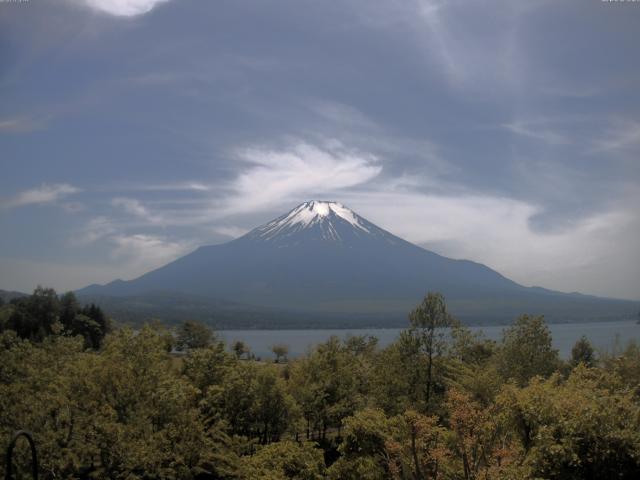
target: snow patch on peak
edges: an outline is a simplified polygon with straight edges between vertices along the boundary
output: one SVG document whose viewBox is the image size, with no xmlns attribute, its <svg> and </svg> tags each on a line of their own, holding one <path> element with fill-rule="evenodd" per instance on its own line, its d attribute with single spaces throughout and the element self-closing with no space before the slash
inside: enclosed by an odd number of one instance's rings
<svg viewBox="0 0 640 480">
<path fill-rule="evenodd" d="M 289 213 L 281 222 L 290 225 L 300 224 L 307 226 L 318 222 L 330 216 L 332 213 L 346 221 L 354 227 L 369 233 L 368 228 L 361 223 L 358 216 L 352 211 L 343 205 L 337 202 L 319 201 L 314 200 L 301 204 Z"/>
<path fill-rule="evenodd" d="M 354 228 L 367 233 L 371 233 L 365 221 L 348 208 L 337 202 L 312 200 L 301 204 L 285 215 L 259 228 L 256 233 L 263 239 L 270 239 L 280 235 L 288 235 L 319 224 L 324 236 L 327 240 L 341 240 L 333 221 L 340 220 L 345 221 Z"/>
</svg>

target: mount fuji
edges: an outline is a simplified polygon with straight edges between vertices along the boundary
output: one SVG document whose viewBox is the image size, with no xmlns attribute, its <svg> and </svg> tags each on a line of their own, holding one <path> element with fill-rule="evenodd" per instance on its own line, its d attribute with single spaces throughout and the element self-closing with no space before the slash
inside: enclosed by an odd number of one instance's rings
<svg viewBox="0 0 640 480">
<path fill-rule="evenodd" d="M 376 226 L 340 203 L 325 201 L 310 201 L 228 243 L 203 247 L 162 267 L 129 281 L 117 280 L 106 285 L 92 285 L 77 292 L 81 299 L 99 302 L 116 317 L 146 316 L 172 320 L 188 317 L 204 320 L 224 328 L 236 327 L 369 326 L 393 326 L 406 324 L 406 315 L 428 291 L 438 291 L 444 294 L 452 313 L 462 320 L 474 323 L 506 323 L 521 313 L 544 314 L 551 321 L 580 321 L 630 318 L 638 311 L 639 303 L 577 294 L 567 294 L 539 288 L 519 285 L 486 266 L 472 261 L 450 259 L 414 245 Z"/>
</svg>

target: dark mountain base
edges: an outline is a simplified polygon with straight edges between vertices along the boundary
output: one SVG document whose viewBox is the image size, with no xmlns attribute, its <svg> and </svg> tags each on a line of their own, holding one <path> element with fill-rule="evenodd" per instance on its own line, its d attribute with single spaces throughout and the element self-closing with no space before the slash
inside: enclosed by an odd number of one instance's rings
<svg viewBox="0 0 640 480">
<path fill-rule="evenodd" d="M 282 309 L 249 305 L 172 292 L 155 292 L 131 296 L 120 296 L 82 295 L 78 298 L 84 303 L 96 303 L 118 323 L 138 326 L 149 321 L 158 320 L 170 325 L 179 323 L 185 320 L 198 320 L 217 329 L 297 329 L 348 328 L 402 328 L 408 326 L 408 313 L 420 300 L 400 302 L 406 305 L 401 309 L 386 309 L 376 312 L 366 301 L 351 304 L 352 311 L 329 311 Z M 522 299 L 518 302 L 512 298 L 480 298 L 473 300 L 448 300 L 448 307 L 455 318 L 468 325 L 510 325 L 515 318 L 524 313 L 544 316 L 549 323 L 559 323 L 611 321 L 635 319 L 634 312 L 640 311 L 640 303 L 595 298 L 582 296 L 568 304 L 563 296 L 555 300 L 546 296 L 538 299 Z"/>
</svg>

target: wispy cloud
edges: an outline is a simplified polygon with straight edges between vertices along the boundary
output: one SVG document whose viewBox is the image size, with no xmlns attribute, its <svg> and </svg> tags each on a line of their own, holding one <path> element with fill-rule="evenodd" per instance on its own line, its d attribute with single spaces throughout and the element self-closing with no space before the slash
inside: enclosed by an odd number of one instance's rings
<svg viewBox="0 0 640 480">
<path fill-rule="evenodd" d="M 618 119 L 613 121 L 607 130 L 598 138 L 593 141 L 592 153 L 619 151 L 624 150 L 640 148 L 640 122 L 632 120 L 622 120 Z"/>
<path fill-rule="evenodd" d="M 350 150 L 337 140 L 329 140 L 321 147 L 298 141 L 283 149 L 263 148 L 255 147 L 242 149 L 238 153 L 240 160 L 250 165 L 228 185 L 231 195 L 225 203 L 224 210 L 226 214 L 244 213 L 267 208 L 280 204 L 285 200 L 302 196 L 309 197 L 322 193 L 326 194 L 361 185 L 376 177 L 383 170 L 376 157 L 371 154 Z"/>
<path fill-rule="evenodd" d="M 313 100 L 308 102 L 308 108 L 314 113 L 331 123 L 340 125 L 345 128 L 353 129 L 355 128 L 378 129 L 379 125 L 360 111 L 352 106 L 347 104 L 330 100 Z"/>
<path fill-rule="evenodd" d="M 0 202 L 0 207 L 7 209 L 32 205 L 40 205 L 53 203 L 66 196 L 79 192 L 79 188 L 66 183 L 64 184 L 43 184 L 39 187 L 23 191 L 11 198 Z"/>
<path fill-rule="evenodd" d="M 514 122 L 510 123 L 501 124 L 501 127 L 515 134 L 541 141 L 550 145 L 561 145 L 570 144 L 571 142 L 568 137 L 558 132 L 540 126 L 540 122 L 531 123 L 523 122 Z"/>
<path fill-rule="evenodd" d="M 80 231 L 75 233 L 69 240 L 70 245 L 75 246 L 83 246 L 91 244 L 103 238 L 107 237 L 116 233 L 118 229 L 114 221 L 108 217 L 102 216 L 98 216 L 88 221 L 88 222 Z"/>
<path fill-rule="evenodd" d="M 467 2 L 434 0 L 416 0 L 410 19 L 416 26 L 420 41 L 432 60 L 436 61 L 450 86 L 466 93 L 470 93 L 479 89 L 501 87 L 503 94 L 508 93 L 504 90 L 519 86 L 522 79 L 521 69 L 517 67 L 521 57 L 518 53 L 519 43 L 517 37 L 517 17 L 527 10 L 516 6 L 511 2 L 497 0 L 476 4 Z M 481 27 L 475 23 L 474 18 L 488 8 L 492 10 L 494 19 L 485 27 Z M 492 52 L 490 56 L 486 54 L 487 50 Z"/>
<path fill-rule="evenodd" d="M 43 120 L 39 120 L 29 117 L 22 116 L 18 117 L 0 119 L 0 134 L 7 133 L 27 133 L 41 127 L 44 122 Z"/>
<path fill-rule="evenodd" d="M 173 191 L 178 192 L 182 191 L 189 192 L 205 192 L 210 191 L 212 187 L 202 182 L 192 181 L 182 181 L 184 182 L 164 183 L 133 183 L 120 184 L 107 188 L 111 190 L 128 191 L 171 192 Z"/>
<path fill-rule="evenodd" d="M 132 215 L 152 224 L 161 224 L 166 223 L 161 215 L 152 212 L 144 205 L 139 200 L 125 197 L 118 197 L 111 200 L 111 204 L 115 207 L 121 208 L 125 212 L 130 215 Z"/>
<path fill-rule="evenodd" d="M 156 268 L 188 252 L 193 247 L 187 242 L 172 241 L 160 236 L 144 234 L 134 234 L 132 235 L 116 235 L 110 238 L 110 242 L 114 245 L 111 256 L 116 260 L 126 262 L 131 265 L 127 268 L 134 268 L 137 270 L 142 270 Z"/>
<path fill-rule="evenodd" d="M 237 238 L 247 233 L 248 229 L 235 226 L 222 225 L 224 226 L 219 226 L 212 228 L 213 232 L 230 238 Z"/>
<path fill-rule="evenodd" d="M 70 0 L 77 4 L 89 7 L 98 11 L 116 16 L 129 17 L 147 13 L 153 9 L 156 5 L 167 2 L 169 0 Z"/>
<path fill-rule="evenodd" d="M 202 183 L 196 182 L 182 182 L 180 183 L 168 184 L 148 185 L 142 188 L 143 190 L 156 191 L 190 191 L 205 192 L 211 190 L 210 186 Z"/>
<path fill-rule="evenodd" d="M 92 219 L 79 231 L 69 238 L 69 245 L 75 248 L 80 247 L 88 247 L 99 242 L 109 253 L 112 263 L 117 263 L 123 275 L 129 278 L 142 274 L 151 269 L 156 268 L 185 254 L 195 246 L 193 240 L 174 240 L 155 233 L 138 233 L 130 232 L 131 227 L 113 218 L 100 216 Z"/>
</svg>

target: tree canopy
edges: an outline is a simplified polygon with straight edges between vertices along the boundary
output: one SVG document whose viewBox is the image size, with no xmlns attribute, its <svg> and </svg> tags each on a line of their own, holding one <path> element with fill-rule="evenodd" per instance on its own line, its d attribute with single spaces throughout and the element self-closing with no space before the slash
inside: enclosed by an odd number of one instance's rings
<svg viewBox="0 0 640 480">
<path fill-rule="evenodd" d="M 58 297 L 52 290 L 38 289 L 33 296 L 0 306 L 0 448 L 4 450 L 13 430 L 30 429 L 36 438 L 42 479 L 169 479 L 420 480 L 636 479 L 640 466 L 640 348 L 634 342 L 621 350 L 596 356 L 585 338 L 579 341 L 566 363 L 558 357 L 543 318 L 523 315 L 504 331 L 503 341 L 491 342 L 449 318 L 442 296 L 430 295 L 411 314 L 409 327 L 393 344 L 380 349 L 375 338 L 365 336 L 333 337 L 309 350 L 307 355 L 277 364 L 243 357 L 241 347 L 230 349 L 205 326 L 191 323 L 182 326 L 182 354 L 170 351 L 169 330 L 156 322 L 135 331 L 124 327 L 109 330 L 107 318 L 96 305 L 80 305 L 72 293 Z M 17 451 L 16 468 L 24 471 L 27 460 Z"/>
</svg>

